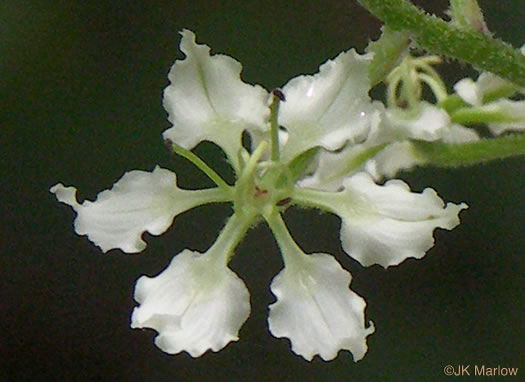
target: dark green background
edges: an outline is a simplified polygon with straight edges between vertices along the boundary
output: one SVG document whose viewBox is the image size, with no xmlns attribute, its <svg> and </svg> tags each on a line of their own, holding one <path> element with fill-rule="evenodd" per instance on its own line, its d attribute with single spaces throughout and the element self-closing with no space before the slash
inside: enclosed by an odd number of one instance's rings
<svg viewBox="0 0 525 382">
<path fill-rule="evenodd" d="M 166 74 L 175 59 L 180 57 L 178 31 L 185 27 L 195 31 L 199 41 L 236 58 L 244 65 L 243 80 L 272 89 L 298 74 L 316 72 L 319 64 L 350 47 L 364 48 L 369 38 L 377 38 L 380 25 L 353 1 L 159 1 L 3 0 L 0 4 L 0 78 L 1 190 L 0 272 L 0 381 L 432 381 L 447 380 L 441 369 L 448 364 L 520 367 L 521 378 L 525 375 L 523 314 L 525 262 L 523 176 L 524 160 L 518 159 L 458 170 L 425 169 L 402 175 L 417 192 L 431 185 L 446 201 L 467 202 L 471 207 L 462 213 L 462 224 L 452 232 L 436 231 L 437 244 L 422 261 L 410 260 L 386 271 L 376 266 L 365 270 L 340 250 L 338 218 L 309 211 L 291 211 L 285 216 L 293 235 L 307 252 L 332 252 L 353 275 L 352 288 L 368 301 L 367 318 L 374 321 L 378 331 L 369 338 L 369 352 L 357 365 L 347 351 L 328 364 L 316 358 L 311 364 L 290 352 L 288 342 L 271 337 L 266 327 L 267 305 L 274 300 L 267 286 L 281 267 L 279 252 L 267 228 L 262 225 L 248 234 L 231 265 L 246 282 L 252 294 L 252 314 L 240 332 L 241 339 L 220 352 L 193 359 L 186 354 L 168 356 L 152 345 L 153 332 L 129 329 L 134 283 L 141 274 L 158 274 L 183 247 L 206 251 L 230 212 L 228 206 L 202 207 L 179 216 L 171 229 L 161 237 L 145 235 L 149 246 L 141 255 L 124 255 L 117 250 L 104 254 L 72 230 L 73 211 L 55 201 L 48 188 L 59 181 L 79 187 L 79 198 L 94 198 L 98 191 L 110 187 L 126 170 L 151 169 L 157 164 L 177 171 L 181 187 L 204 187 L 210 182 L 183 160 L 170 158 L 159 136 L 169 125 L 161 103 L 162 90 L 167 84 Z M 479 1 L 486 11 L 489 26 L 498 36 L 519 47 L 524 40 L 525 7 L 521 1 Z M 196 151 L 222 173 L 229 173 L 220 151 L 210 144 L 202 144 Z M 445 73 L 450 83 L 471 72 L 467 66 L 452 64 Z M 442 16 L 447 1 L 418 1 L 421 6 Z"/>
</svg>

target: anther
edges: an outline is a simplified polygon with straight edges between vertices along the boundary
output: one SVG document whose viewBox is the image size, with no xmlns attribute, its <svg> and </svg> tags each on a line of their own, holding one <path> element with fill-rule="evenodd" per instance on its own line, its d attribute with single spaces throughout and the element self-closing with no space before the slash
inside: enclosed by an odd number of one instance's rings
<svg viewBox="0 0 525 382">
<path fill-rule="evenodd" d="M 259 188 L 258 186 L 255 186 L 255 192 L 254 196 L 255 198 L 260 197 L 264 195 L 268 194 L 268 190 Z"/>
<path fill-rule="evenodd" d="M 170 138 L 164 140 L 164 142 L 165 146 L 170 153 L 173 154 L 174 154 L 173 146 L 173 142 Z"/>
<path fill-rule="evenodd" d="M 291 198 L 286 198 L 281 200 L 276 203 L 277 206 L 284 206 L 290 202 L 291 200 Z"/>
<path fill-rule="evenodd" d="M 272 91 L 272 93 L 273 95 L 280 100 L 280 101 L 285 102 L 286 100 L 285 96 L 281 89 L 277 88 Z"/>
</svg>

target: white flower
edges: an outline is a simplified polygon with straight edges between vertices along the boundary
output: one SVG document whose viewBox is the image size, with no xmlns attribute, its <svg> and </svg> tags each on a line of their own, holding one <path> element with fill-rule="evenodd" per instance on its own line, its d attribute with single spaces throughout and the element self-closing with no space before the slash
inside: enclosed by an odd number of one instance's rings
<svg viewBox="0 0 525 382">
<path fill-rule="evenodd" d="M 108 190 L 99 193 L 96 200 L 92 202 L 87 200 L 80 204 L 76 200 L 76 187 L 65 187 L 60 183 L 50 188 L 50 192 L 54 193 L 59 201 L 71 206 L 77 214 L 74 225 L 78 235 L 85 235 L 104 252 L 114 248 L 118 248 L 127 253 L 141 252 L 147 245 L 141 238 L 142 233 L 146 231 L 154 235 L 160 235 L 170 227 L 175 216 L 198 205 L 225 199 L 219 189 L 200 190 L 196 191 L 184 190 L 177 187 L 175 174 L 157 166 L 152 173 L 138 170 L 128 172 Z"/>
<path fill-rule="evenodd" d="M 470 78 L 463 78 L 454 85 L 454 89 L 463 101 L 473 106 L 479 106 L 503 97 L 508 97 L 517 92 L 525 93 L 525 89 L 519 88 L 517 85 L 490 72 L 481 72 L 476 81 L 474 81 Z M 525 54 L 525 44 L 520 49 L 521 54 Z"/>
<path fill-rule="evenodd" d="M 475 83 L 471 78 L 465 78 L 459 81 L 454 85 L 454 89 L 461 98 L 467 103 L 474 106 L 480 106 L 485 103 L 487 99 L 492 99 L 503 91 L 503 94 L 517 90 L 518 88 L 510 82 L 489 72 L 482 72 Z"/>
<path fill-rule="evenodd" d="M 480 115 L 485 115 L 488 121 L 489 121 L 488 126 L 490 130 L 494 135 L 498 135 L 510 130 L 515 130 L 525 132 L 525 101 L 514 101 L 506 99 L 501 99 L 496 101 L 486 104 L 475 109 Z"/>
<path fill-rule="evenodd" d="M 59 201 L 71 206 L 76 212 L 75 231 L 86 236 L 104 251 L 117 247 L 126 252 L 140 252 L 146 245 L 140 236 L 146 231 L 158 235 L 168 229 L 175 216 L 189 209 L 206 203 L 232 202 L 234 213 L 211 248 L 203 254 L 185 250 L 174 258 L 169 266 L 156 277 L 142 276 L 136 283 L 135 299 L 140 305 L 133 310 L 131 321 L 132 328 L 151 328 L 159 332 L 154 343 L 170 355 L 185 351 L 196 358 L 208 350 L 217 351 L 238 338 L 238 332 L 250 313 L 249 294 L 243 281 L 226 265 L 248 229 L 264 219 L 270 225 L 280 247 L 285 266 L 272 282 L 271 289 L 278 300 L 270 306 L 269 326 L 273 336 L 290 338 L 293 351 L 310 361 L 316 354 L 325 360 L 334 359 L 340 350 L 350 350 L 356 362 L 367 352 L 366 338 L 374 331 L 373 325 L 365 326 L 365 301 L 349 288 L 351 277 L 333 258 L 325 254 L 306 255 L 294 242 L 281 218 L 281 212 L 292 204 L 320 208 L 338 215 L 342 218 L 341 239 L 344 250 L 363 265 L 380 264 L 385 267 L 398 264 L 408 257 L 421 258 L 433 244 L 434 228 L 452 229 L 459 223 L 458 214 L 466 205 L 444 204 L 432 188 L 414 194 L 403 181 L 393 180 L 380 187 L 363 169 L 382 176 L 419 163 L 410 151 L 410 140 L 459 141 L 477 139 L 477 135 L 452 124 L 446 112 L 422 103 L 419 113 L 387 112 L 381 103 L 370 101 L 368 71 L 371 55 L 361 56 L 351 49 L 322 65 L 318 74 L 293 78 L 282 90 L 284 100 L 279 105 L 280 93 L 270 94 L 260 87 L 243 83 L 240 78 L 241 64 L 226 55 L 210 55 L 210 48 L 196 43 L 193 32 L 183 30 L 180 48 L 187 57 L 174 63 L 169 75 L 170 83 L 164 93 L 164 103 L 173 126 L 162 133 L 175 153 L 187 158 L 209 177 L 219 187 L 205 190 L 184 190 L 177 187 L 175 173 L 156 167 L 153 172 L 129 171 L 109 190 L 101 192 L 95 201 L 77 202 L 75 188 L 58 184 L 50 188 Z M 209 166 L 189 150 L 202 141 L 211 141 L 223 149 L 236 174 L 236 183 L 230 186 Z M 253 148 L 251 152 L 241 144 L 244 131 L 250 135 Z M 308 162 L 315 146 L 321 151 L 317 162 Z"/>
<path fill-rule="evenodd" d="M 342 150 L 333 152 L 325 150 L 319 152 L 318 165 L 313 173 L 301 181 L 301 186 L 311 188 L 334 191 L 340 189 L 345 178 L 361 171 L 367 171 L 377 180 L 394 177 L 400 170 L 409 169 L 415 166 L 425 164 L 425 158 L 418 155 L 410 140 L 418 140 L 450 143 L 454 144 L 480 140 L 475 130 L 452 123 L 449 116 L 444 110 L 423 102 L 416 113 L 404 111 L 399 109 L 385 111 L 378 108 L 370 123 L 371 129 L 366 140 L 359 144 L 345 146 Z"/>
<path fill-rule="evenodd" d="M 137 282 L 135 290 L 135 300 L 141 305 L 133 310 L 131 321 L 131 328 L 153 328 L 159 333 L 155 340 L 155 344 L 166 353 L 173 354 L 186 351 L 193 357 L 199 357 L 209 349 L 216 352 L 225 347 L 229 342 L 238 340 L 238 331 L 250 314 L 249 293 L 243 281 L 223 263 L 214 258 L 214 253 L 203 254 L 185 250 L 174 258 L 168 267 L 156 277 L 142 276 Z"/>
<path fill-rule="evenodd" d="M 366 170 L 377 180 L 394 177 L 400 170 L 407 170 L 420 165 L 425 165 L 427 160 L 416 148 L 411 140 L 402 140 L 389 144 L 371 159 L 366 164 Z M 479 141 L 479 136 L 475 130 L 456 124 L 450 124 L 447 128 L 441 131 L 441 137 L 434 142 L 442 142 L 448 144 L 459 144 L 468 142 Z"/>
<path fill-rule="evenodd" d="M 351 277 L 332 256 L 325 254 L 314 254 L 294 253 L 287 256 L 294 256 L 294 261 L 287 265 L 272 281 L 271 289 L 277 300 L 270 308 L 268 321 L 270 330 L 275 337 L 289 337 L 294 352 L 309 361 L 317 354 L 326 361 L 334 359 L 340 350 L 348 350 L 352 352 L 355 361 L 362 359 L 367 350 L 366 337 L 374 332 L 373 324 L 365 328 L 364 310 L 366 306 L 364 299 L 348 288 Z"/>
<path fill-rule="evenodd" d="M 432 235 L 435 228 L 452 229 L 459 224 L 458 212 L 468 207 L 464 202 L 458 205 L 451 203 L 445 205 L 433 189 L 427 188 L 420 194 L 411 192 L 407 184 L 400 180 L 390 180 L 383 186 L 376 185 L 368 173 L 358 173 L 343 182 L 344 189 L 340 192 L 329 192 L 301 189 L 294 190 L 294 199 L 304 204 L 314 205 L 327 209 L 340 216 L 342 220 L 341 239 L 344 251 L 365 266 L 379 264 L 385 267 L 398 264 L 409 257 L 420 258 L 435 244 Z"/>
<path fill-rule="evenodd" d="M 454 89 L 464 102 L 472 106 L 469 111 L 470 114 L 476 113 L 481 121 L 486 121 L 490 130 L 494 135 L 498 135 L 509 130 L 525 131 L 525 101 L 516 101 L 507 99 L 517 92 L 525 93 L 525 90 L 510 82 L 489 72 L 484 72 L 479 75 L 478 79 L 474 81 L 470 78 L 465 78 L 459 81 L 454 85 Z M 525 46 L 521 48 L 522 53 L 525 53 Z"/>
</svg>

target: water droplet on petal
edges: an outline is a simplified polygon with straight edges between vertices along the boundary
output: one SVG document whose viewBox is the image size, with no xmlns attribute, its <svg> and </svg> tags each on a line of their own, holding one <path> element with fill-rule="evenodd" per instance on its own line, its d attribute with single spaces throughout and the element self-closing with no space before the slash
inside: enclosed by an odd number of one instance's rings
<svg viewBox="0 0 525 382">
<path fill-rule="evenodd" d="M 307 91 L 306 95 L 307 97 L 311 97 L 313 95 L 314 91 L 314 86 L 310 86 Z"/>
</svg>

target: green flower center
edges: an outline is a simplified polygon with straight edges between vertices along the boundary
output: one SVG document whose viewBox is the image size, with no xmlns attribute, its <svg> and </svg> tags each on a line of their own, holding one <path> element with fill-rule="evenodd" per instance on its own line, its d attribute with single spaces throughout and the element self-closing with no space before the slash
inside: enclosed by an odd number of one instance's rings
<svg viewBox="0 0 525 382">
<path fill-rule="evenodd" d="M 262 143 L 254 152 L 242 170 L 241 174 L 234 187 L 234 194 L 233 201 L 235 211 L 242 213 L 249 210 L 259 215 L 265 215 L 273 213 L 276 208 L 280 210 L 286 208 L 289 203 L 291 194 L 293 189 L 293 183 L 288 167 L 278 162 L 270 161 L 259 161 L 266 148 L 266 143 Z"/>
</svg>

